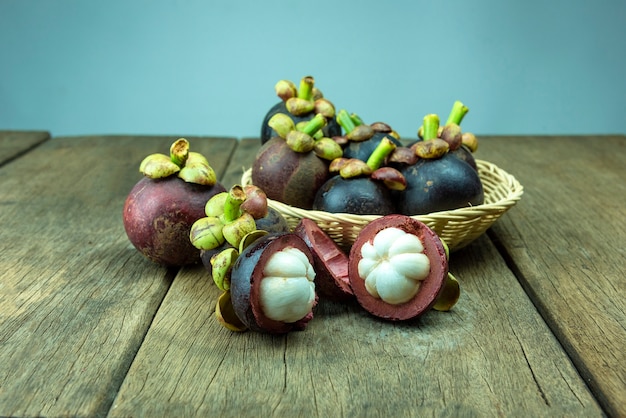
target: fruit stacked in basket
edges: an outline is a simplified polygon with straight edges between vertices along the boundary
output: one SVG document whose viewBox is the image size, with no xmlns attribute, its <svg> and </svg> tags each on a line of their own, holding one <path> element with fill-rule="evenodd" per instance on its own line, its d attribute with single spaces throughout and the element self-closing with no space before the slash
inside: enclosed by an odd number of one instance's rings
<svg viewBox="0 0 626 418">
<path fill-rule="evenodd" d="M 452 250 L 464 247 L 486 231 L 497 219 L 520 199 L 524 189 L 513 176 L 491 163 L 473 157 L 479 143 L 475 135 L 461 130 L 461 123 L 469 109 L 460 100 L 454 103 L 444 124 L 436 114 L 427 114 L 418 130 L 418 139 L 411 143 L 404 140 L 387 124 L 382 122 L 366 123 L 355 114 L 342 109 L 337 111 L 332 103 L 316 88 L 312 77 L 303 77 L 298 86 L 285 79 L 276 84 L 276 93 L 282 99 L 267 114 L 262 124 L 261 137 L 262 145 L 251 168 L 244 172 L 242 184 L 255 184 L 267 193 L 269 206 L 282 214 L 293 230 L 302 219 L 312 219 L 342 248 L 347 249 L 352 245 L 362 228 L 373 220 L 392 213 L 408 215 L 423 222 L 436 232 Z"/>
</svg>

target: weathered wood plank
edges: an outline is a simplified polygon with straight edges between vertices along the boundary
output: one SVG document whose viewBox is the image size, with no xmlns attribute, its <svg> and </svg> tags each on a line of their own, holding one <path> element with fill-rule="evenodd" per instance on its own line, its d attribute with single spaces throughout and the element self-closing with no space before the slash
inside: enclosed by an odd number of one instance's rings
<svg viewBox="0 0 626 418">
<path fill-rule="evenodd" d="M 168 152 L 173 137 L 76 137 L 72 138 L 55 138 L 0 169 L 0 205 L 1 209 L 0 252 L 0 416 L 102 416 L 107 412 L 175 273 L 150 263 L 135 250 L 126 238 L 121 218 L 125 197 L 139 177 L 138 166 L 144 156 L 153 152 Z M 209 154 L 218 174 L 222 175 L 236 140 L 190 139 L 196 150 Z"/>
<path fill-rule="evenodd" d="M 605 136 L 601 137 L 548 137 L 482 138 L 479 152 L 482 158 L 488 159 L 516 176 L 526 189 L 520 204 L 492 228 L 493 236 L 508 255 L 523 285 L 602 404 L 612 416 L 626 416 L 626 255 L 626 136 Z"/>
<path fill-rule="evenodd" d="M 204 416 L 345 416 L 602 416 L 601 410 L 568 358 L 489 239 L 484 237 L 454 255 L 451 270 L 462 282 L 463 296 L 450 313 L 432 312 L 412 323 L 397 324 L 376 320 L 354 304 L 337 305 L 323 300 L 307 330 L 283 336 L 271 336 L 253 333 L 232 333 L 221 327 L 214 317 L 214 305 L 219 292 L 203 268 L 182 269 L 164 300 L 111 409 L 109 416 L 195 415 Z M 244 153 L 237 152 L 227 173 L 238 171 L 251 160 L 253 145 Z"/>
<path fill-rule="evenodd" d="M 47 132 L 41 131 L 0 131 L 0 166 L 26 152 L 36 146 L 49 139 L 51 135 Z"/>
<path fill-rule="evenodd" d="M 227 188 L 235 184 L 241 184 L 241 178 L 245 170 L 249 169 L 252 165 L 256 151 L 260 148 L 261 143 L 259 138 L 245 138 L 240 140 L 231 160 L 232 164 L 228 166 L 224 176 L 222 180 Z"/>
</svg>

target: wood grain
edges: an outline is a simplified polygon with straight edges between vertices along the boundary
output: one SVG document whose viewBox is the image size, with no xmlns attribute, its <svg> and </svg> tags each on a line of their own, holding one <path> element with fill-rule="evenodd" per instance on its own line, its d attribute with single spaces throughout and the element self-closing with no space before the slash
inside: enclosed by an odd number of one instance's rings
<svg viewBox="0 0 626 418">
<path fill-rule="evenodd" d="M 604 136 L 600 137 L 546 137 L 482 138 L 479 154 L 506 169 L 524 185 L 525 193 L 519 205 L 506 214 L 493 228 L 493 236 L 506 253 L 521 282 L 604 407 L 612 416 L 626 416 L 626 182 L 626 136 Z"/>
<path fill-rule="evenodd" d="M 14 159 L 35 147 L 50 138 L 50 133 L 43 131 L 0 131 L 0 166 Z"/>
<path fill-rule="evenodd" d="M 279 336 L 251 333 L 233 333 L 221 327 L 214 317 L 214 305 L 219 292 L 203 267 L 184 269 L 176 276 L 130 369 L 110 412 L 110 417 L 163 415 L 174 416 L 347 416 L 603 416 L 602 411 L 565 353 L 490 240 L 484 236 L 468 247 L 454 254 L 451 270 L 462 282 L 462 298 L 450 313 L 430 312 L 417 321 L 399 324 L 374 319 L 355 304 L 337 304 L 322 300 L 313 320 L 305 331 Z M 237 152 L 227 173 L 234 173 L 251 158 L 256 146 L 248 147 L 243 155 Z"/>
<path fill-rule="evenodd" d="M 102 416 L 106 414 L 157 310 L 170 285 L 175 272 L 151 264 L 135 250 L 125 236 L 121 220 L 122 208 L 126 195 L 140 176 L 137 166 L 147 153 L 168 152 L 172 137 L 75 137 L 52 139 L 0 169 L 0 205 L 2 212 L 2 227 L 0 231 L 0 379 L 0 416 Z M 234 140 L 189 139 L 199 152 L 211 153 L 215 170 L 222 175 L 235 144 Z"/>
</svg>

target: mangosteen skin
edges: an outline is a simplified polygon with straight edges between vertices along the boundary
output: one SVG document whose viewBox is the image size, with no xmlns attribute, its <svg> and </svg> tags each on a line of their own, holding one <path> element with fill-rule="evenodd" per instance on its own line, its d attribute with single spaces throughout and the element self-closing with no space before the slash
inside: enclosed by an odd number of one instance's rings
<svg viewBox="0 0 626 418">
<path fill-rule="evenodd" d="M 295 228 L 294 233 L 303 239 L 311 251 L 314 261 L 316 292 L 323 298 L 337 302 L 346 302 L 354 299 L 354 295 L 349 283 L 348 268 L 348 255 L 311 219 L 303 218 Z"/>
<path fill-rule="evenodd" d="M 281 213 L 272 207 L 268 207 L 268 212 L 266 216 L 255 221 L 257 229 L 266 231 L 269 233 L 290 232 L 290 228 L 286 220 Z"/>
<path fill-rule="evenodd" d="M 130 241 L 140 253 L 152 261 L 163 266 L 183 266 L 200 262 L 200 251 L 191 244 L 189 234 L 191 227 L 195 221 L 205 216 L 205 204 L 215 194 L 226 191 L 220 183 L 210 186 L 188 183 L 174 175 L 161 179 L 152 179 L 145 177 L 138 181 L 132 189 L 126 199 L 123 210 L 123 222 L 126 233 Z"/>
<path fill-rule="evenodd" d="M 416 164 L 406 167 L 401 170 L 407 181 L 407 186 L 404 191 L 394 192 L 398 209 L 398 213 L 406 215 L 418 215 L 479 205 L 484 202 L 484 190 L 478 173 L 466 162 L 448 153 L 441 158 L 433 159 L 420 159 Z"/>
<path fill-rule="evenodd" d="M 328 180 L 317 192 L 312 208 L 316 210 L 324 211 L 332 213 L 347 213 L 361 215 L 385 215 L 397 212 L 392 196 L 391 192 L 383 183 L 372 180 L 368 177 L 361 177 L 344 179 L 339 175 L 335 175 Z"/>
<path fill-rule="evenodd" d="M 273 254 L 288 247 L 293 247 L 302 251 L 307 257 L 312 266 L 314 262 L 313 257 L 306 244 L 301 238 L 292 233 L 277 233 L 266 235 L 256 240 L 241 253 L 235 262 L 231 271 L 230 286 L 231 298 L 234 310 L 237 316 L 250 330 L 274 334 L 283 334 L 292 331 L 304 330 L 313 316 L 312 313 L 293 323 L 287 323 L 270 319 L 265 316 L 260 305 L 260 283 L 263 278 L 263 270 L 266 263 Z"/>
<path fill-rule="evenodd" d="M 271 118 L 271 117 L 278 113 L 282 113 L 288 115 L 294 122 L 296 124 L 302 121 L 306 121 L 310 120 L 315 116 L 315 112 L 312 112 L 306 115 L 300 116 L 293 115 L 287 110 L 285 102 L 281 101 L 276 104 L 269 110 L 265 116 L 262 124 L 260 137 L 261 139 L 261 143 L 264 144 L 272 138 L 279 135 L 267 124 Z M 327 119 L 327 124 L 322 129 L 324 136 L 327 137 L 340 136 L 342 132 L 341 127 L 334 118 Z"/>
<path fill-rule="evenodd" d="M 467 163 L 476 171 L 478 170 L 476 162 L 473 153 L 465 145 L 461 145 L 460 147 L 450 152 L 450 154 L 463 161 Z"/>
<path fill-rule="evenodd" d="M 285 140 L 279 137 L 274 137 L 264 144 L 257 153 L 252 166 L 251 180 L 253 184 L 261 188 L 269 199 L 275 200 L 286 204 L 304 209 L 311 209 L 317 190 L 326 182 L 330 175 L 327 162 L 318 157 L 314 152 L 303 153 L 295 152 L 287 145 Z"/>
<path fill-rule="evenodd" d="M 371 138 L 363 141 L 348 141 L 348 143 L 344 149 L 343 156 L 345 158 L 355 158 L 366 162 L 375 149 L 385 136 L 393 142 L 397 146 L 403 146 L 401 142 L 396 138 L 388 133 L 380 132 L 375 132 Z"/>
<path fill-rule="evenodd" d="M 351 249 L 349 256 L 349 272 L 350 284 L 358 303 L 371 314 L 377 317 L 392 321 L 403 321 L 418 318 L 433 307 L 439 295 L 443 292 L 448 272 L 448 262 L 445 250 L 441 241 L 434 231 L 425 224 L 415 219 L 405 215 L 393 214 L 376 219 L 365 226 L 358 235 Z M 358 269 L 359 262 L 362 258 L 361 249 L 366 242 L 372 242 L 375 236 L 382 230 L 391 227 L 397 228 L 417 236 L 424 245 L 424 253 L 430 261 L 430 273 L 422 282 L 416 295 L 409 301 L 399 304 L 390 304 L 372 296 L 365 287 L 365 281 L 359 276 Z"/>
</svg>

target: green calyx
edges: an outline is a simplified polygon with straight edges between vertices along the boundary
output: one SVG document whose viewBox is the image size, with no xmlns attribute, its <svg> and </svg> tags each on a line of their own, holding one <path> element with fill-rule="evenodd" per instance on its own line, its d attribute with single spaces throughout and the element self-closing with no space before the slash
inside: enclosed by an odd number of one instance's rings
<svg viewBox="0 0 626 418">
<path fill-rule="evenodd" d="M 321 91 L 315 87 L 315 81 L 313 76 L 304 76 L 297 87 L 292 81 L 286 80 L 280 80 L 275 85 L 275 90 L 278 97 L 283 101 L 288 112 L 296 116 L 304 116 L 312 113 L 321 114 L 326 118 L 333 118 L 335 115 L 335 109 L 333 104 L 329 100 L 325 99 Z"/>
<path fill-rule="evenodd" d="M 278 113 L 269 118 L 268 125 L 277 132 L 279 136 L 285 140 L 290 149 L 296 152 L 303 153 L 307 153 L 316 149 L 316 142 L 323 137 L 322 129 L 326 126 L 327 122 L 326 118 L 319 112 L 310 120 L 301 122 L 296 125 L 290 117 L 283 113 Z"/>
<path fill-rule="evenodd" d="M 247 328 L 236 315 L 234 311 L 230 294 L 231 273 L 232 269 L 240 254 L 251 244 L 261 237 L 267 234 L 267 231 L 258 230 L 254 230 L 245 235 L 240 241 L 238 249 L 232 248 L 227 248 L 216 254 L 210 259 L 212 270 L 213 281 L 216 285 L 223 293 L 218 299 L 216 306 L 216 316 L 221 325 L 232 331 L 239 332 L 245 331 Z"/>
<path fill-rule="evenodd" d="M 169 156 L 159 153 L 152 154 L 144 158 L 140 164 L 139 170 L 144 176 L 154 179 L 165 178 L 175 174 L 184 181 L 209 186 L 213 186 L 217 181 L 216 174 L 204 156 L 198 153 L 189 151 L 189 142 L 184 138 L 180 138 L 171 145 Z"/>
</svg>

